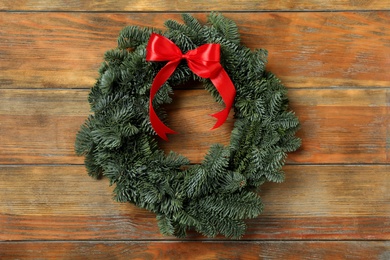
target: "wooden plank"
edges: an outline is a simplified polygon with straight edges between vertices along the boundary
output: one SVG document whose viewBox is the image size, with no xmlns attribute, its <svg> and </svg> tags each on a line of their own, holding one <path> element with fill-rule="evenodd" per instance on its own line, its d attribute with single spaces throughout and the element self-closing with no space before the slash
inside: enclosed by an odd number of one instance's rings
<svg viewBox="0 0 390 260">
<path fill-rule="evenodd" d="M 385 89 L 289 89 L 289 96 L 292 110 L 296 112 L 302 125 L 297 135 L 302 138 L 302 146 L 299 151 L 289 154 L 288 163 L 389 163 L 388 129 L 389 111 L 387 96 L 389 91 Z M 12 89 L 0 91 L 0 132 L 7 133 L 0 135 L 0 164 L 82 164 L 84 159 L 74 154 L 74 141 L 77 132 L 89 113 L 89 105 L 87 101 L 88 90 Z M 168 107 L 168 124 L 181 134 L 170 136 L 170 142 L 161 142 L 161 148 L 167 151 L 171 150 L 185 155 L 194 163 L 200 163 L 212 143 L 228 144 L 234 121 L 232 115 L 224 125 L 216 130 L 210 131 L 215 121 L 209 115 L 221 110 L 223 106 L 215 103 L 210 95 L 204 90 L 194 90 L 176 90 L 173 96 L 173 104 Z"/>
<path fill-rule="evenodd" d="M 276 13 L 272 12 L 260 13 L 225 13 L 238 24 L 243 43 L 250 48 L 264 48 L 269 50 L 269 63 L 267 68 L 280 77 L 287 86 L 296 88 L 325 87 L 335 86 L 388 87 L 390 83 L 390 59 L 386 53 L 390 53 L 390 11 L 373 11 L 369 12 L 298 12 Z M 0 12 L 1 29 L 0 38 L 0 88 L 83 88 L 92 86 L 97 76 L 97 70 L 102 60 L 103 53 L 107 50 L 115 47 L 118 33 L 125 25 L 135 25 L 149 27 L 163 28 L 163 22 L 168 19 L 180 20 L 180 14 L 154 13 L 107 13 L 14 13 Z M 205 14 L 194 15 L 204 22 L 206 18 Z M 357 3 L 369 2 L 384 3 L 384 1 L 353 1 Z"/>
<path fill-rule="evenodd" d="M 375 259 L 382 260 L 389 259 L 390 255 L 390 242 L 382 241 L 363 242 L 349 241 L 328 242 L 306 241 L 265 241 L 253 242 L 243 241 L 221 242 L 178 242 L 168 241 L 164 242 L 144 241 L 125 241 L 123 242 L 6 242 L 0 243 L 0 256 L 3 259 L 34 259 L 38 258 L 51 259 L 139 259 L 147 260 L 152 259 L 231 259 L 304 259 L 349 259 L 358 260 Z"/>
<path fill-rule="evenodd" d="M 1 166 L 0 171 L 0 222 L 0 240 L 91 240 L 168 239 L 159 234 L 154 214 L 153 214 L 127 203 L 118 203 L 112 200 L 113 187 L 109 187 L 107 179 L 98 181 L 87 176 L 83 166 Z M 243 239 L 249 240 L 266 239 L 311 239 L 340 240 L 363 239 L 374 240 L 390 238 L 390 177 L 390 165 L 342 166 L 303 166 L 291 165 L 285 167 L 286 181 L 280 184 L 270 183 L 263 185 L 260 193 L 265 205 L 265 210 L 258 218 L 247 221 L 248 230 Z M 188 239 L 203 239 L 205 238 L 191 231 Z"/>
<path fill-rule="evenodd" d="M 390 0 L 372 1 L 359 1 L 339 0 L 317 1 L 299 0 L 301 1 L 287 0 L 265 0 L 261 1 L 253 0 L 232 0 L 228 2 L 222 0 L 206 1 L 202 0 L 182 1 L 178 2 L 174 0 L 161 0 L 153 1 L 153 5 L 149 1 L 123 0 L 118 1 L 112 0 L 108 0 L 95 2 L 85 1 L 75 1 L 55 0 L 51 1 L 45 0 L 16 0 L 12 1 L 4 1 L 0 2 L 0 10 L 17 11 L 122 11 L 163 11 L 167 12 L 178 11 L 182 12 L 195 11 L 253 11 L 276 10 L 280 11 L 309 10 L 315 11 L 322 10 L 388 10 L 390 5 Z"/>
<path fill-rule="evenodd" d="M 111 215 L 105 216 L 100 215 L 92 216 L 34 215 L 21 216 L 0 214 L 0 223 L 6 223 L 0 230 L 5 232 L 0 238 L 0 240 L 24 241 L 37 240 L 115 240 L 147 240 L 151 239 L 162 240 L 176 240 L 176 238 L 162 236 L 159 232 L 155 216 L 141 210 L 134 210 L 132 214 Z M 257 240 L 261 239 L 280 240 L 361 240 L 389 240 L 390 221 L 388 217 L 378 217 L 356 216 L 346 217 L 342 216 L 334 217 L 325 217 L 320 215 L 315 217 L 283 217 L 263 215 L 255 219 L 246 221 L 248 228 L 243 240 Z M 204 237 L 192 231 L 188 231 L 188 240 L 204 240 Z M 225 239 L 220 236 L 214 239 Z"/>
</svg>

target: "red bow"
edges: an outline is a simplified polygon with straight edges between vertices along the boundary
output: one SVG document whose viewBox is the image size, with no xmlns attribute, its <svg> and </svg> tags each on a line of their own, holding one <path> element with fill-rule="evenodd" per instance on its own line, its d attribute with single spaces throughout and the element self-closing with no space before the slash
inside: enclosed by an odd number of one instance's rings
<svg viewBox="0 0 390 260">
<path fill-rule="evenodd" d="M 147 46 L 146 61 L 168 61 L 168 63 L 159 71 L 154 80 L 150 91 L 149 110 L 150 120 L 153 128 L 162 139 L 168 140 L 166 134 L 173 134 L 177 133 L 165 125 L 157 116 L 152 105 L 153 98 L 159 89 L 173 73 L 182 59 L 186 60 L 189 67 L 195 74 L 203 78 L 210 78 L 210 79 L 220 94 L 226 106 L 223 110 L 212 115 L 214 117 L 218 119 L 212 130 L 222 125 L 225 121 L 233 104 L 236 92 L 234 86 L 227 73 L 220 64 L 220 44 L 205 44 L 193 50 L 188 51 L 185 55 L 181 51 L 173 42 L 161 35 L 152 33 Z"/>
</svg>

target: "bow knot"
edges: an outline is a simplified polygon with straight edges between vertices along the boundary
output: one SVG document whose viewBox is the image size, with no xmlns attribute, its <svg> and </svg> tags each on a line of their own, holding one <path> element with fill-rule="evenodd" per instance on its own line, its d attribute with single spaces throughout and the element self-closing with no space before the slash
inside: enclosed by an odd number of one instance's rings
<svg viewBox="0 0 390 260">
<path fill-rule="evenodd" d="M 146 61 L 168 61 L 168 63 L 159 71 L 154 80 L 150 92 L 149 108 L 150 120 L 153 128 L 162 139 L 168 140 L 166 134 L 174 134 L 176 132 L 166 126 L 157 116 L 152 105 L 153 98 L 159 89 L 172 74 L 182 59 L 186 60 L 189 68 L 198 76 L 204 78 L 210 78 L 210 79 L 220 94 L 226 106 L 221 112 L 211 115 L 218 119 L 212 130 L 222 125 L 227 118 L 233 103 L 236 92 L 234 86 L 226 72 L 220 64 L 220 44 L 205 44 L 184 54 L 181 51 L 172 41 L 161 35 L 152 33 L 147 46 Z"/>
</svg>

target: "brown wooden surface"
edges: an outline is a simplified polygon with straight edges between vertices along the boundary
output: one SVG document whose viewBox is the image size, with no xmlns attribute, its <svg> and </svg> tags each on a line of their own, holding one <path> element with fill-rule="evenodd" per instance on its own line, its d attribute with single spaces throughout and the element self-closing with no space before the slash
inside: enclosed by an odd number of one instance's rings
<svg viewBox="0 0 390 260">
<path fill-rule="evenodd" d="M 291 1 L 79 1 L 17 0 L 0 1 L 0 259 L 280 259 L 390 259 L 390 1 L 369 1 L 347 0 Z M 251 48 L 266 48 L 269 52 L 268 69 L 274 72 L 288 88 L 291 107 L 299 118 L 302 126 L 298 134 L 303 139 L 300 151 L 290 154 L 285 167 L 286 179 L 282 184 L 266 183 L 260 192 L 265 204 L 264 214 L 247 222 L 248 230 L 242 241 L 230 241 L 223 238 L 207 239 L 191 231 L 187 240 L 161 236 L 154 215 L 133 205 L 114 202 L 108 180 L 94 180 L 87 176 L 82 159 L 73 155 L 75 135 L 89 112 L 87 97 L 89 89 L 94 83 L 104 52 L 115 47 L 119 30 L 127 24 L 163 28 L 163 20 L 180 18 L 180 11 L 196 12 L 195 16 L 204 22 L 207 15 L 201 11 L 228 11 L 225 15 L 238 24 L 243 44 Z M 170 137 L 170 143 L 160 143 L 166 151 L 173 150 L 187 156 L 194 163 L 200 163 L 210 144 L 217 142 L 227 144 L 234 120 L 231 116 L 219 130 L 208 131 L 215 121 L 208 115 L 221 109 L 199 85 L 195 88 L 175 90 L 173 105 L 167 106 L 169 125 L 182 134 Z"/>
</svg>

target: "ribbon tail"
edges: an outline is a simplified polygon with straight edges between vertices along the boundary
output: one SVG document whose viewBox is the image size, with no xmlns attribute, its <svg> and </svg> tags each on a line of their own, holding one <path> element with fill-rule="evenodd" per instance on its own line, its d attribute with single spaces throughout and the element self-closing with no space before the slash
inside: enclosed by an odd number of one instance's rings
<svg viewBox="0 0 390 260">
<path fill-rule="evenodd" d="M 211 115 L 217 119 L 217 120 L 216 124 L 210 129 L 215 129 L 221 126 L 226 120 L 232 107 L 236 93 L 235 87 L 234 86 L 229 76 L 225 70 L 224 70 L 221 65 L 221 68 L 218 73 L 217 72 L 214 76 L 210 77 L 210 79 L 220 94 L 225 104 L 225 108 L 219 112 L 216 113 Z"/>
<path fill-rule="evenodd" d="M 150 103 L 150 119 L 152 126 L 157 134 L 163 139 L 163 140 L 168 141 L 167 133 L 168 134 L 177 134 L 177 132 L 176 132 L 165 125 L 159 118 Z"/>
<path fill-rule="evenodd" d="M 217 120 L 217 121 L 213 127 L 210 129 L 213 130 L 221 126 L 226 120 L 229 114 L 230 110 L 229 110 L 225 108 L 219 112 L 212 114 L 211 116 L 215 117 Z"/>
<path fill-rule="evenodd" d="M 158 135 L 164 140 L 168 141 L 166 134 L 176 134 L 176 132 L 171 129 L 164 124 L 159 118 L 156 113 L 153 107 L 153 100 L 156 94 L 160 88 L 172 74 L 176 68 L 180 61 L 181 60 L 175 60 L 167 63 L 158 73 L 154 79 L 150 92 L 149 107 L 149 111 L 150 121 L 153 128 Z"/>
</svg>

